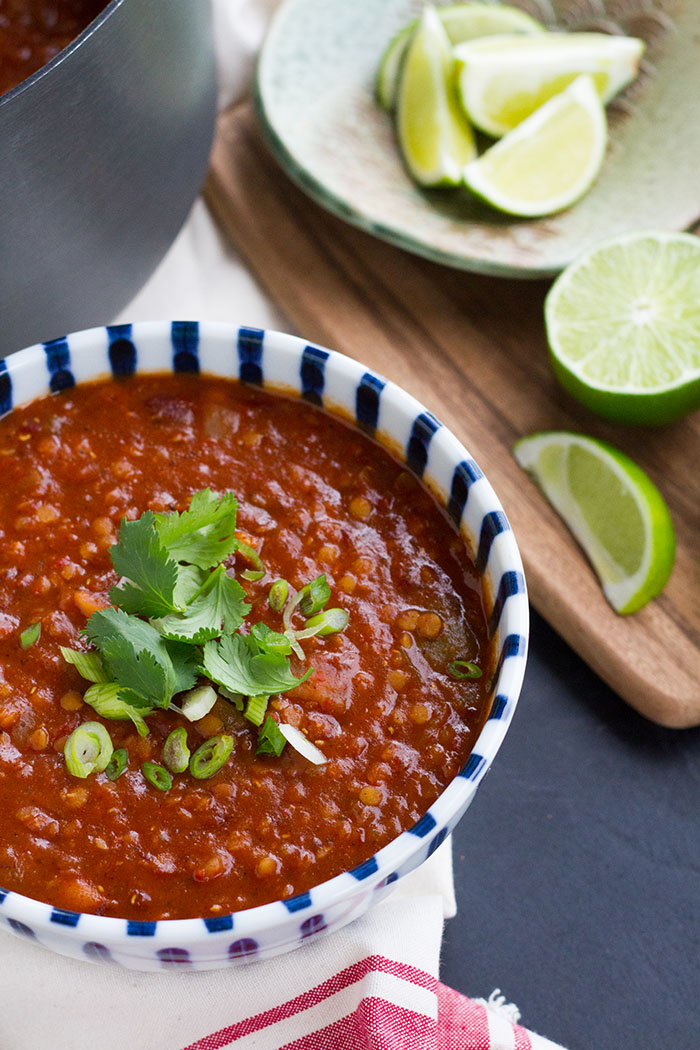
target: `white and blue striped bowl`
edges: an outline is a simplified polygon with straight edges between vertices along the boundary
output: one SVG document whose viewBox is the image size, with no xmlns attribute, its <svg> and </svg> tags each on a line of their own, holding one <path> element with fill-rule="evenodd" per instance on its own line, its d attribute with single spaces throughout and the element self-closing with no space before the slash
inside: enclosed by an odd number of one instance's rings
<svg viewBox="0 0 700 1050">
<path fill-rule="evenodd" d="M 35 397 L 64 390 L 87 380 L 153 372 L 203 373 L 236 379 L 304 399 L 357 425 L 396 454 L 396 449 L 413 473 L 423 480 L 457 526 L 483 580 L 489 627 L 498 653 L 490 713 L 466 764 L 417 824 L 359 866 L 296 897 L 220 917 L 148 922 L 72 913 L 0 888 L 0 919 L 16 933 L 67 956 L 118 964 L 136 970 L 155 971 L 174 966 L 198 970 L 226 967 L 288 951 L 312 937 L 343 927 L 389 893 L 392 885 L 428 858 L 451 832 L 467 808 L 496 755 L 514 713 L 525 670 L 529 621 L 526 588 L 518 546 L 494 490 L 464 446 L 422 405 L 397 386 L 345 356 L 285 334 L 226 324 L 187 322 L 159 322 L 92 329 L 28 348 L 0 361 L 0 416 Z"/>
</svg>

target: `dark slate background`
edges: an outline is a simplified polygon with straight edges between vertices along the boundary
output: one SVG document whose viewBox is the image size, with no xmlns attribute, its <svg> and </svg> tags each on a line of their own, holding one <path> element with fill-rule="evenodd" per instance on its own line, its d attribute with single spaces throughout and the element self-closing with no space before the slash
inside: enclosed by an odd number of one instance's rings
<svg viewBox="0 0 700 1050">
<path fill-rule="evenodd" d="M 700 730 L 667 730 L 646 721 L 611 692 L 540 618 L 533 614 L 531 651 L 523 691 L 511 728 L 493 766 L 453 837 L 458 915 L 446 924 L 441 979 L 467 995 L 487 997 L 495 987 L 522 1010 L 522 1023 L 572 1050 L 700 1050 Z"/>
</svg>

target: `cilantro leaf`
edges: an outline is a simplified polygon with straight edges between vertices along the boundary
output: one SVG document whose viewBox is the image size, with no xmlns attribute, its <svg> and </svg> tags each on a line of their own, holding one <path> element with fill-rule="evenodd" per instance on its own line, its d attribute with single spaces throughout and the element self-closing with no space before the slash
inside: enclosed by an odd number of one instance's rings
<svg viewBox="0 0 700 1050">
<path fill-rule="evenodd" d="M 256 754 L 271 754 L 279 757 L 282 753 L 287 742 L 276 721 L 272 716 L 268 714 L 258 736 L 258 742 L 256 750 Z"/>
<path fill-rule="evenodd" d="M 190 644 L 168 640 L 164 640 L 164 647 L 171 660 L 175 676 L 175 683 L 174 694 L 190 689 L 195 685 L 199 676 L 198 671 L 199 651 Z"/>
<path fill-rule="evenodd" d="M 193 565 L 178 565 L 178 576 L 174 594 L 175 603 L 179 611 L 183 611 L 201 589 L 207 578 L 207 572 Z"/>
<path fill-rule="evenodd" d="M 116 609 L 108 608 L 92 614 L 85 628 L 87 636 L 101 652 L 108 671 L 125 688 L 131 689 L 156 706 L 167 707 L 174 693 L 179 687 L 178 674 L 165 642 L 155 627 L 143 620 Z"/>
<path fill-rule="evenodd" d="M 223 626 L 223 633 L 228 634 L 232 633 L 240 627 L 252 607 L 244 601 L 246 592 L 237 581 L 227 575 L 223 565 L 219 565 L 209 576 L 200 591 L 182 615 L 169 615 L 159 621 L 158 628 L 166 638 L 198 644 L 221 635 Z"/>
<path fill-rule="evenodd" d="M 236 526 L 237 501 L 232 492 L 226 491 L 222 495 L 207 488 L 193 494 L 188 511 L 181 512 L 160 513 L 155 516 L 155 526 L 160 542 L 176 562 L 183 562 L 205 569 L 218 565 L 238 547 L 234 534 Z"/>
<path fill-rule="evenodd" d="M 313 673 L 310 668 L 301 679 L 294 678 L 287 658 L 283 656 L 261 653 L 256 640 L 237 634 L 224 637 L 220 642 L 208 641 L 203 648 L 201 672 L 213 681 L 229 690 L 249 696 L 264 694 L 271 695 L 289 690 L 306 680 Z"/>
<path fill-rule="evenodd" d="M 144 718 L 152 713 L 153 707 L 143 701 L 143 699 L 127 690 L 123 690 L 119 684 L 115 682 L 94 684 L 85 692 L 84 699 L 94 710 L 104 718 L 116 720 L 132 720 L 140 736 L 148 735 L 149 730 Z"/>
<path fill-rule="evenodd" d="M 260 652 L 284 656 L 289 655 L 292 651 L 292 645 L 288 636 L 274 631 L 265 624 L 260 622 L 253 625 L 250 631 L 250 637 L 254 639 L 258 646 Z"/>
<path fill-rule="evenodd" d="M 174 692 L 174 677 L 152 651 L 146 649 L 140 650 L 135 649 L 131 641 L 124 637 L 113 637 L 105 640 L 102 646 L 102 653 L 106 664 L 113 677 L 124 687 L 143 697 L 155 706 L 166 707 Z"/>
<path fill-rule="evenodd" d="M 115 571 L 128 580 L 110 591 L 110 601 L 128 613 L 137 613 L 149 617 L 159 617 L 177 609 L 174 598 L 175 590 L 178 580 L 178 567 L 159 540 L 155 527 L 155 515 L 147 510 L 139 519 L 132 521 L 122 520 L 118 543 L 109 550 Z"/>
</svg>

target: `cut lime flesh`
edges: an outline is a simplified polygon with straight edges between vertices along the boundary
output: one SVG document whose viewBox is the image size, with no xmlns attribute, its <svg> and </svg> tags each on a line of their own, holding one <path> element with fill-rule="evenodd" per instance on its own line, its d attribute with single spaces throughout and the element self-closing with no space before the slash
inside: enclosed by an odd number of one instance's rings
<svg viewBox="0 0 700 1050">
<path fill-rule="evenodd" d="M 515 443 L 514 454 L 519 464 L 530 473 L 584 550 L 599 578 L 608 601 L 619 614 L 629 614 L 637 611 L 659 594 L 668 581 L 675 559 L 675 539 L 672 521 L 664 499 L 649 477 L 633 460 L 608 444 L 585 436 L 562 431 L 536 433 Z"/>
<path fill-rule="evenodd" d="M 519 125 L 549 99 L 560 93 L 577 77 L 583 74 L 590 75 L 603 102 L 607 102 L 636 76 L 644 45 L 642 41 L 635 38 L 592 33 L 547 33 L 516 36 L 493 36 L 460 44 L 455 49 L 459 95 L 466 114 L 474 125 L 493 137 L 500 137 Z"/>
<path fill-rule="evenodd" d="M 700 406 L 700 240 L 692 235 L 650 231 L 630 234 L 602 243 L 569 266 L 552 285 L 545 304 L 546 329 L 554 371 L 565 390 L 593 411 L 617 422 L 637 424 L 663 424 L 675 419 Z"/>
<path fill-rule="evenodd" d="M 598 173 L 604 156 L 607 139 L 607 128 L 604 110 L 590 77 L 578 77 L 564 92 L 549 101 L 465 169 L 464 181 L 471 190 L 494 207 L 509 214 L 526 217 L 550 214 L 570 206 L 588 190 Z"/>
<path fill-rule="evenodd" d="M 403 158 L 412 177 L 422 186 L 447 186 L 461 183 L 464 167 L 476 154 L 474 136 L 457 103 L 453 84 L 451 49 L 444 29 L 434 9 L 427 6 L 411 43 L 402 69 L 397 108 L 397 132 Z"/>
<path fill-rule="evenodd" d="M 544 27 L 520 9 L 505 5 L 496 5 L 489 3 L 470 3 L 450 5 L 436 9 L 452 45 L 492 34 L 544 32 Z M 384 110 L 392 110 L 396 104 L 401 67 L 409 44 L 420 20 L 415 19 L 399 31 L 391 40 L 383 55 L 377 76 L 376 89 L 377 100 Z"/>
</svg>

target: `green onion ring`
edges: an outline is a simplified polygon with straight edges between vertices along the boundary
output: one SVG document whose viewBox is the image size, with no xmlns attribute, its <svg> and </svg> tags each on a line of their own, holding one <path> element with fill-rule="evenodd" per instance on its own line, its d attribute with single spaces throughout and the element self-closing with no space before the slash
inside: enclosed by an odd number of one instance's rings
<svg viewBox="0 0 700 1050">
<path fill-rule="evenodd" d="M 448 673 L 453 677 L 459 679 L 477 679 L 481 677 L 483 672 L 475 663 L 462 660 L 456 660 L 448 665 Z"/>
<path fill-rule="evenodd" d="M 257 551 L 250 545 L 242 541 L 238 541 L 237 550 L 247 562 L 253 566 L 253 569 L 244 570 L 241 574 L 246 580 L 252 581 L 256 581 L 264 577 L 265 573 L 265 566 Z"/>
<path fill-rule="evenodd" d="M 101 772 L 105 770 L 113 754 L 113 745 L 108 732 L 102 724 L 97 722 L 86 722 L 76 728 L 67 739 L 64 748 L 64 758 L 69 772 L 74 776 L 84 779 L 94 772 Z"/>
<path fill-rule="evenodd" d="M 286 603 L 289 595 L 289 584 L 287 580 L 283 579 L 278 579 L 272 585 L 268 593 L 268 601 L 270 608 L 276 611 L 281 611 Z"/>
<path fill-rule="evenodd" d="M 209 738 L 204 742 L 192 756 L 189 765 L 190 773 L 197 779 L 208 779 L 216 774 L 225 764 L 233 749 L 234 742 L 231 736 L 223 734 Z"/>
<path fill-rule="evenodd" d="M 105 774 L 110 781 L 115 781 L 123 774 L 126 769 L 128 761 L 128 753 L 126 749 L 121 748 L 114 751 L 110 760 L 105 770 Z"/>
<path fill-rule="evenodd" d="M 167 791 L 172 787 L 173 781 L 172 775 L 162 766 L 154 762 L 146 761 L 141 768 L 142 774 L 149 783 L 160 791 Z"/>
<path fill-rule="evenodd" d="M 183 773 L 188 767 L 191 753 L 187 743 L 187 730 L 183 727 L 178 727 L 172 731 L 166 739 L 163 746 L 163 761 L 171 773 Z"/>
</svg>

